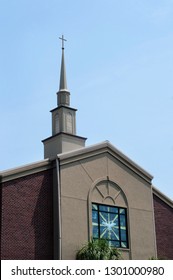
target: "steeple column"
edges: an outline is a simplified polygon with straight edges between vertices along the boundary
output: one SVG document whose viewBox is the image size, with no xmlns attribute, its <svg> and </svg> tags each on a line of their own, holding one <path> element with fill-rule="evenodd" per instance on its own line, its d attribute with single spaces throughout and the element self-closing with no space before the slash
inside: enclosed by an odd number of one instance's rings
<svg viewBox="0 0 173 280">
<path fill-rule="evenodd" d="M 63 106 L 51 110 L 52 116 L 52 135 L 54 135 L 61 132 L 68 133 L 75 135 L 76 135 L 76 112 L 77 110 L 75 109 Z"/>
</svg>

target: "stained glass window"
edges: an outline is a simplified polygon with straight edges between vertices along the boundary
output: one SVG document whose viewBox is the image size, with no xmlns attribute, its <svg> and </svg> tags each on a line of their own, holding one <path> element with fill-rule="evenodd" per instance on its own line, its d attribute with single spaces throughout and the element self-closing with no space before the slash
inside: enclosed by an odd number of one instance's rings
<svg viewBox="0 0 173 280">
<path fill-rule="evenodd" d="M 127 227 L 127 212 L 125 208 L 115 207 L 104 205 L 93 203 L 92 206 L 92 220 L 93 238 L 95 239 L 102 238 L 107 239 L 110 245 L 110 246 L 122 248 L 128 248 Z"/>
</svg>

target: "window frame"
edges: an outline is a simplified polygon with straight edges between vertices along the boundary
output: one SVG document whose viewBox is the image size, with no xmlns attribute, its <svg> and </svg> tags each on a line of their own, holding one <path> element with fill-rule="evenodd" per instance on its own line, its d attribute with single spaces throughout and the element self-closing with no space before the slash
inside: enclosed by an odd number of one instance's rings
<svg viewBox="0 0 173 280">
<path fill-rule="evenodd" d="M 93 239 L 101 239 L 101 232 L 100 227 L 101 229 L 100 217 L 100 213 L 106 213 L 118 215 L 118 228 L 119 240 L 113 239 L 108 239 L 106 237 L 106 240 L 108 240 L 109 243 L 118 241 L 120 246 L 115 246 L 116 248 L 125 249 L 129 249 L 128 232 L 127 215 L 127 208 L 122 207 L 113 205 L 110 205 L 98 203 L 92 202 L 92 208 L 91 206 L 92 212 L 92 216 L 93 214 L 93 210 L 95 212 L 97 212 L 97 216 L 98 232 L 98 238 L 97 238 L 93 236 Z M 126 231 L 125 229 L 126 236 L 126 240 L 124 240 L 121 236 L 121 229 L 120 220 L 120 216 L 124 216 L 125 218 L 125 223 Z M 100 207 L 108 207 L 117 209 L 118 213 L 113 212 L 104 210 L 101 210 Z M 124 214 L 120 213 L 120 209 L 123 209 L 125 213 Z M 126 247 L 121 245 L 124 241 L 125 242 L 127 246 Z M 93 233 L 93 216 L 92 217 L 92 235 Z M 97 205 L 97 209 L 93 209 L 93 205 Z"/>
</svg>

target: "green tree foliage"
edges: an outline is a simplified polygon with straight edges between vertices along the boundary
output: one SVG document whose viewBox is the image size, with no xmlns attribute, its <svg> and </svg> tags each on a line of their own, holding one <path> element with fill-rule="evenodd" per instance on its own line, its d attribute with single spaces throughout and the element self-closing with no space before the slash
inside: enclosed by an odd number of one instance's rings
<svg viewBox="0 0 173 280">
<path fill-rule="evenodd" d="M 121 255 L 120 251 L 116 248 L 114 248 L 110 247 L 108 242 L 104 239 L 97 239 L 95 240 L 93 239 L 90 241 L 85 245 L 77 252 L 76 259 L 79 260 L 117 260 L 121 259 Z"/>
</svg>

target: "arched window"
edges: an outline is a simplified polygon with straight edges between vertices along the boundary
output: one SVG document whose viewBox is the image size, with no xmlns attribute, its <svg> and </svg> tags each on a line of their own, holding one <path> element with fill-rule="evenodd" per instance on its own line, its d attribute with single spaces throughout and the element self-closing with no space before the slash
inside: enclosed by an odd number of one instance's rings
<svg viewBox="0 0 173 280">
<path fill-rule="evenodd" d="M 115 184 L 115 183 L 108 180 L 102 180 L 96 184 L 90 191 L 89 195 L 90 221 L 90 235 L 93 239 L 97 239 L 102 238 L 107 239 L 110 245 L 111 246 L 121 248 L 129 248 L 128 241 L 127 214 L 127 208 L 128 210 L 126 198 L 120 187 Z"/>
</svg>

